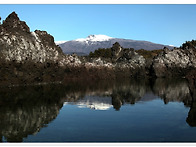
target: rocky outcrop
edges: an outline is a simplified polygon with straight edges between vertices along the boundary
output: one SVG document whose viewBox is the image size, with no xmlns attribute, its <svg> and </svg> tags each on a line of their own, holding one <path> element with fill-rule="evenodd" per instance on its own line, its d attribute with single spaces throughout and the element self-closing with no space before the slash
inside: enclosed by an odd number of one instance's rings
<svg viewBox="0 0 196 147">
<path fill-rule="evenodd" d="M 50 62 L 59 64 L 60 66 L 64 66 L 69 64 L 75 66 L 80 65 L 80 61 L 77 57 L 77 56 L 66 55 L 62 52 L 61 48 L 54 43 L 54 37 L 49 34 L 45 31 L 35 30 L 34 32 L 30 32 L 30 30 L 28 26 L 27 26 L 25 22 L 20 20 L 15 12 L 12 12 L 6 19 L 0 27 L 1 32 L 0 35 L 0 48 L 1 58 L 6 60 L 7 61 L 15 61 L 19 63 L 23 63 L 29 61 L 36 63 L 43 63 Z"/>
<path fill-rule="evenodd" d="M 60 47 L 57 46 L 54 42 L 54 37 L 49 34 L 45 31 L 41 31 L 37 30 L 31 33 L 29 28 L 24 21 L 20 21 L 20 20 L 15 12 L 12 12 L 6 19 L 0 27 L 1 32 L 0 35 L 0 50 L 3 59 L 4 57 L 6 61 L 15 61 L 19 63 L 21 63 L 29 61 L 36 63 L 40 63 L 49 62 L 57 63 L 61 65 L 64 65 L 65 61 L 65 56 L 62 51 Z"/>
<path fill-rule="evenodd" d="M 3 22 L 0 26 L 0 78 L 1 84 L 17 84 L 26 83 L 43 82 L 63 80 L 63 72 L 65 68 L 71 66 L 71 67 L 80 66 L 81 62 L 77 56 L 66 55 L 62 52 L 61 48 L 54 43 L 54 37 L 49 34 L 45 31 L 36 30 L 32 32 L 24 21 L 21 21 L 15 12 L 12 12 Z"/>
<path fill-rule="evenodd" d="M 152 68 L 156 77 L 165 77 L 178 76 L 182 77 L 186 75 L 191 69 L 196 68 L 196 53 L 194 49 L 178 49 L 170 50 L 166 48 L 164 48 L 164 50 L 157 56 L 153 59 Z"/>
<path fill-rule="evenodd" d="M 125 49 L 122 47 L 120 45 L 117 41 L 115 44 L 114 43 L 111 49 L 112 57 L 112 62 L 114 63 L 118 62 L 117 63 L 123 62 L 124 63 L 128 63 L 129 66 L 141 66 L 139 67 L 145 66 L 145 61 L 144 57 L 135 52 L 134 49 Z"/>
<path fill-rule="evenodd" d="M 99 58 L 88 61 L 80 59 L 77 55 L 66 55 L 62 52 L 61 48 L 54 43 L 54 38 L 49 34 L 45 31 L 36 30 L 32 32 L 25 22 L 20 20 L 17 14 L 13 11 L 3 22 L 0 26 L 0 66 L 1 70 L 0 75 L 0 80 L 2 84 L 9 83 L 13 84 L 16 83 L 26 83 L 54 81 L 61 81 L 68 78 L 72 77 L 76 78 L 87 77 L 98 77 L 99 79 L 109 77 L 114 77 L 122 74 L 129 77 L 133 75 L 139 75 L 139 71 L 144 68 L 145 64 L 145 59 L 141 56 L 137 54 L 134 50 L 122 48 L 118 43 L 115 43 L 112 48 L 112 61 L 107 60 Z M 143 69 L 141 73 L 145 73 Z M 119 73 L 116 76 L 115 73 Z"/>
<path fill-rule="evenodd" d="M 21 32 L 21 31 L 23 32 L 30 33 L 30 29 L 27 25 L 26 22 L 22 21 L 20 21 L 20 20 L 15 12 L 13 12 L 5 19 L 7 20 L 3 21 L 2 28 L 0 28 L 5 30 L 5 31 L 13 33 L 14 32 Z"/>
</svg>

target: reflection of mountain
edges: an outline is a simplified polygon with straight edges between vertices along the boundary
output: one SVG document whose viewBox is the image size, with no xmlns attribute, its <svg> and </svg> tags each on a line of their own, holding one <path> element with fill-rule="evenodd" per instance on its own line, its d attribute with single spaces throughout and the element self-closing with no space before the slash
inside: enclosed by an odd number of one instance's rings
<svg viewBox="0 0 196 147">
<path fill-rule="evenodd" d="M 75 102 L 73 103 L 80 106 L 78 107 L 85 107 L 98 110 L 109 109 L 113 104 L 113 107 L 117 110 L 119 110 L 121 106 L 125 103 L 135 104 L 135 102 L 141 100 L 141 99 L 144 101 L 149 98 L 143 99 L 143 97 L 150 89 L 149 84 L 147 80 L 135 81 L 134 79 L 130 81 L 128 80 L 122 81 L 124 80 L 118 81 L 101 81 L 101 83 L 96 83 L 96 85 L 90 85 L 86 86 L 85 94 L 81 95 L 80 92 L 71 93 L 71 95 L 67 95 L 68 98 L 69 96 L 68 102 Z M 81 85 L 83 88 L 85 87 Z"/>
<path fill-rule="evenodd" d="M 97 110 L 106 110 L 112 107 L 112 105 L 111 101 L 112 101 L 111 97 L 103 97 L 91 96 L 88 96 L 84 97 L 84 99 L 82 99 L 76 102 L 75 104 L 79 106 L 81 108 L 85 107 Z"/>
<path fill-rule="evenodd" d="M 158 98 L 158 95 L 162 100 L 163 98 L 165 104 L 166 104 L 171 101 L 172 102 L 183 102 L 186 106 L 190 106 L 192 102 L 192 98 L 190 94 L 190 92 L 187 81 L 183 79 L 172 80 L 170 79 L 157 79 L 153 82 L 152 82 L 148 80 L 137 80 L 131 79 L 133 80 L 120 81 L 116 82 L 116 81 L 105 82 L 103 81 L 100 83 L 96 83 L 95 85 L 87 83 L 89 84 L 87 85 L 77 84 L 77 86 L 81 86 L 83 89 L 83 93 L 80 92 L 82 91 L 74 90 L 76 91 L 66 95 L 67 96 L 66 100 L 68 101 L 66 102 L 75 102 L 73 103 L 77 105 L 81 105 L 84 107 L 95 109 L 103 109 L 99 106 L 107 107 L 104 109 L 112 107 L 110 106 L 112 105 L 117 110 L 119 110 L 122 104 L 134 104 L 139 101 L 149 101 Z M 80 89 L 82 88 L 77 88 Z"/>
<path fill-rule="evenodd" d="M 193 102 L 192 104 L 189 112 L 188 115 L 186 122 L 192 127 L 195 127 L 196 125 L 196 102 Z"/>
<path fill-rule="evenodd" d="M 100 110 L 107 110 L 112 107 L 117 110 L 119 110 L 123 104 L 134 104 L 140 101 L 149 101 L 160 97 L 166 103 L 173 101 L 183 102 L 187 106 L 191 107 L 190 111 L 188 115 L 187 122 L 190 126 L 196 126 L 196 111 L 195 102 L 193 102 L 187 82 L 183 80 L 176 80 L 158 79 L 152 83 L 148 80 L 136 80 L 104 81 L 95 82 L 85 81 L 61 85 L 51 85 L 26 87 L 4 88 L 0 88 L 0 134 L 2 139 L 3 135 L 7 141 L 22 141 L 26 137 L 31 134 L 36 134 L 40 129 L 48 124 L 57 117 L 59 111 L 64 104 L 69 103 L 76 105 L 80 107 L 86 107 L 91 109 Z"/>
</svg>

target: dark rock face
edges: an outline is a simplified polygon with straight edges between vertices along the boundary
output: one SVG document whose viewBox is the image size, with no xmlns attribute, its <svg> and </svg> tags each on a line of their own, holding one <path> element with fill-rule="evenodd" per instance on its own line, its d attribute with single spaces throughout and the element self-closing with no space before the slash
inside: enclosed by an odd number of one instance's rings
<svg viewBox="0 0 196 147">
<path fill-rule="evenodd" d="M 113 47 L 111 48 L 112 58 L 113 62 L 119 61 L 117 60 L 122 57 L 124 54 L 123 49 L 117 41 L 114 45 L 113 43 Z"/>
<path fill-rule="evenodd" d="M 136 66 L 136 64 L 140 66 L 145 66 L 145 58 L 144 60 L 143 56 L 138 55 L 134 50 L 135 49 L 126 49 L 122 48 L 118 42 L 116 42 L 111 49 L 112 53 L 112 62 L 115 63 L 121 63 L 119 62 L 129 63 L 131 67 L 132 66 Z"/>
<path fill-rule="evenodd" d="M 185 50 L 181 49 L 170 50 L 166 48 L 160 54 L 153 59 L 152 67 L 154 72 L 155 76 L 160 77 L 164 77 L 179 76 L 181 77 L 186 75 L 192 68 L 196 68 L 196 55 L 194 49 L 189 49 Z"/>
<path fill-rule="evenodd" d="M 30 29 L 29 28 L 24 21 L 20 21 L 20 20 L 15 12 L 13 12 L 5 19 L 7 20 L 3 21 L 3 25 L 2 25 L 5 30 L 8 31 L 21 31 L 25 32 L 30 33 Z"/>
<path fill-rule="evenodd" d="M 146 63 L 146 61 L 143 56 L 140 55 L 133 50 L 135 49 L 125 49 L 121 47 L 119 43 L 116 42 L 111 49 L 112 51 L 112 62 L 115 67 L 115 72 L 120 74 L 117 76 L 121 76 L 121 73 L 124 73 L 133 77 L 138 77 L 142 76 L 142 77 L 146 76 L 147 70 L 145 69 Z"/>
</svg>

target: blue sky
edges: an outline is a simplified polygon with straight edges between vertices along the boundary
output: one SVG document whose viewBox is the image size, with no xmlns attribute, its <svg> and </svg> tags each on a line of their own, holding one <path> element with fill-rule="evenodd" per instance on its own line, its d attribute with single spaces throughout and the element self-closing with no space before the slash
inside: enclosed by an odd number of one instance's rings
<svg viewBox="0 0 196 147">
<path fill-rule="evenodd" d="M 44 4 L 34 5 L 8 5 L 0 4 L 0 15 L 3 21 L 13 10 L 17 13 L 21 20 L 25 21 L 32 31 L 37 30 L 45 30 L 55 38 L 55 41 L 66 40 L 71 40 L 79 38 L 84 38 L 91 34 L 102 34 L 117 38 L 122 38 L 138 40 L 144 40 L 167 45 L 172 45 L 179 46 L 183 43 L 188 40 L 196 39 L 196 5 L 187 5 L 189 4 L 181 5 L 164 5 L 158 4 L 154 5 L 150 4 L 147 5 L 143 4 L 139 5 L 129 4 L 116 5 L 112 4 L 108 5 L 84 5 L 71 5 L 67 4 L 61 5 L 48 5 Z"/>
</svg>

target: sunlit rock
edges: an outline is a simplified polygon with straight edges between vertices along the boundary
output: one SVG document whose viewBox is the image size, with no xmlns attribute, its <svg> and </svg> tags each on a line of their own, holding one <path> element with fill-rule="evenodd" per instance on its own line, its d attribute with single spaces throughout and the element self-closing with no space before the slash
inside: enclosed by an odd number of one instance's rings
<svg viewBox="0 0 196 147">
<path fill-rule="evenodd" d="M 159 55 L 154 58 L 153 62 L 152 67 L 156 76 L 159 77 L 179 76 L 185 76 L 188 71 L 192 68 L 196 68 L 196 55 L 194 49 L 180 49 L 170 50 L 165 48 Z"/>
</svg>

